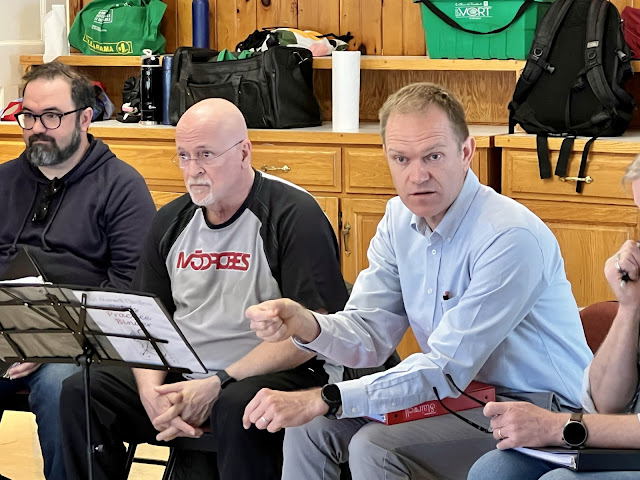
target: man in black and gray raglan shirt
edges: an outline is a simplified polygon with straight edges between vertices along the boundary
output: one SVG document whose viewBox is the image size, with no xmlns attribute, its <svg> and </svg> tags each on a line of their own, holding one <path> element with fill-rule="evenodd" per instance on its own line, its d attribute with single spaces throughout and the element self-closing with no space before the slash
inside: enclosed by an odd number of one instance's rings
<svg viewBox="0 0 640 480">
<path fill-rule="evenodd" d="M 91 120 L 95 98 L 94 89 L 89 80 L 68 66 L 53 62 L 32 69 L 24 76 L 23 109 L 16 117 L 21 128 L 26 148 L 19 158 L 0 164 L 0 204 L 3 210 L 0 216 L 0 276 L 3 275 L 21 247 L 27 248 L 47 279 L 55 283 L 126 289 L 130 286 L 148 228 L 155 213 L 155 206 L 142 176 L 132 167 L 117 158 L 103 142 L 87 133 Z M 5 400 L 11 399 L 17 390 L 30 389 L 29 404 L 36 417 L 39 439 L 44 460 L 44 473 L 47 480 L 65 480 L 59 416 L 62 380 L 81 369 L 77 365 L 56 363 L 38 364 L 25 362 L 8 370 L 11 380 L 0 380 L 0 418 Z M 69 413 L 76 416 L 78 410 Z"/>
<path fill-rule="evenodd" d="M 338 243 L 328 220 L 311 194 L 291 184 L 251 169 L 251 146 L 243 116 L 233 104 L 221 99 L 207 99 L 195 105 L 183 115 L 176 129 L 177 157 L 189 193 L 159 210 L 151 229 L 134 281 L 134 288 L 154 294 L 160 298 L 209 371 L 207 375 L 191 375 L 186 379 L 159 371 L 134 369 L 133 375 L 112 369 L 92 374 L 92 406 L 97 430 L 93 441 L 105 446 L 104 452 L 96 457 L 95 480 L 123 478 L 124 452 L 122 441 L 169 440 L 178 436 L 199 436 L 208 425 L 216 441 L 218 474 L 222 480 L 281 478 L 283 431 L 275 435 L 253 427 L 245 431 L 241 422 L 245 406 L 262 387 L 291 390 L 315 387 L 340 378 L 342 370 L 296 348 L 290 340 L 276 344 L 263 343 L 251 330 L 244 310 L 263 300 L 292 296 L 312 310 L 334 312 L 343 307 L 347 294 L 340 271 Z M 63 414 L 63 437 L 69 446 L 64 455 L 70 479 L 81 478 L 87 470 L 83 419 Z M 64 383 L 62 400 L 82 409 L 83 397 L 82 378 L 76 375 Z"/>
</svg>

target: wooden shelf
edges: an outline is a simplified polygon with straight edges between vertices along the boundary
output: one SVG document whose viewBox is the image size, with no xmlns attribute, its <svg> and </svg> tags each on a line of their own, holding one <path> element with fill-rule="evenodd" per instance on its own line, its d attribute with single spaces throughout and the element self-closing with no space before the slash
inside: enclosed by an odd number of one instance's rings
<svg viewBox="0 0 640 480">
<path fill-rule="evenodd" d="M 432 59 L 422 56 L 380 56 L 366 55 L 361 57 L 361 70 L 379 70 L 448 71 L 519 71 L 524 67 L 525 61 L 521 60 Z M 59 57 L 56 60 L 62 63 L 75 66 L 120 67 L 140 66 L 141 62 L 140 56 L 118 56 L 73 54 Z M 21 66 L 38 65 L 43 64 L 42 55 L 22 55 L 20 59 Z M 332 57 L 315 57 L 314 62 L 314 69 L 327 70 L 331 69 Z"/>
<path fill-rule="evenodd" d="M 97 55 L 93 56 L 80 54 L 73 54 L 66 56 L 60 56 L 55 59 L 59 62 L 67 65 L 78 66 L 113 67 L 136 67 L 141 65 L 141 57 L 137 56 L 119 56 Z M 22 55 L 20 58 L 20 63 L 23 67 L 33 65 L 39 65 L 43 64 L 42 55 Z"/>
<path fill-rule="evenodd" d="M 431 59 L 424 56 L 383 56 L 365 55 L 361 57 L 361 70 L 398 70 L 431 71 L 439 70 L 444 71 L 511 71 L 516 72 L 522 70 L 525 64 L 525 60 L 504 60 L 456 59 Z M 331 57 L 318 57 L 314 59 L 314 68 L 319 69 L 331 69 Z"/>
</svg>

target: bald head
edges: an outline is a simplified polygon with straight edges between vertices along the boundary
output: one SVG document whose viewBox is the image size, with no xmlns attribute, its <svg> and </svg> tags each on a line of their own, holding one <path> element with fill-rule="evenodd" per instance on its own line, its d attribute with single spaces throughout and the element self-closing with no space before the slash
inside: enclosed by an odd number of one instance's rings
<svg viewBox="0 0 640 480">
<path fill-rule="evenodd" d="M 176 138 L 185 136 L 183 135 L 205 134 L 217 140 L 223 141 L 229 138 L 247 138 L 248 134 L 245 120 L 239 109 L 232 103 L 224 99 L 216 98 L 211 98 L 200 101 L 187 110 L 182 116 L 179 121 L 176 128 Z"/>
</svg>

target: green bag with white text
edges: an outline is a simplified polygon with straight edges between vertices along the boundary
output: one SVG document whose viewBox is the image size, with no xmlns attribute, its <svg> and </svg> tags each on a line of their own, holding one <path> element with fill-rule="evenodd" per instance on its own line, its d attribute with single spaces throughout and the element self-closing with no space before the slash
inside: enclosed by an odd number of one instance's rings
<svg viewBox="0 0 640 480">
<path fill-rule="evenodd" d="M 129 0 L 117 2 L 113 0 L 94 0 L 89 3 L 77 14 L 69 33 L 69 44 L 86 55 L 123 55 L 138 56 L 142 55 L 144 49 L 149 49 L 156 54 L 164 54 L 165 39 L 158 29 L 167 5 L 160 0 Z"/>
</svg>

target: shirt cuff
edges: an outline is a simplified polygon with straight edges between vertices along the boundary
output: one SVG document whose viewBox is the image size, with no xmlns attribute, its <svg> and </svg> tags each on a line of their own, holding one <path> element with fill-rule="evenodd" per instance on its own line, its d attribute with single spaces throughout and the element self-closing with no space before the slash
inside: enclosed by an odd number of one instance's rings
<svg viewBox="0 0 640 480">
<path fill-rule="evenodd" d="M 330 333 L 326 333 L 330 329 L 326 328 L 327 322 L 324 315 L 311 311 L 320 327 L 320 334 L 312 341 L 306 344 L 296 337 L 292 337 L 294 344 L 299 348 L 308 352 L 321 353 L 330 347 L 330 345 L 334 339 Z"/>
<path fill-rule="evenodd" d="M 368 414 L 368 409 L 365 384 L 362 378 L 345 381 L 335 384 L 340 388 L 342 403 L 342 414 L 337 418 L 353 418 L 365 416 Z"/>
</svg>

